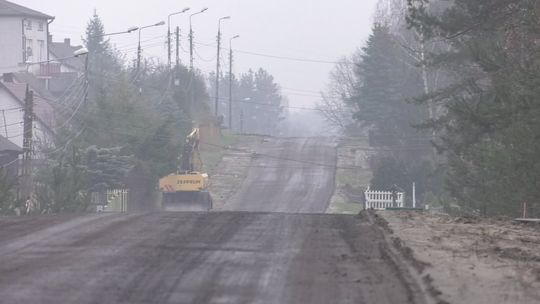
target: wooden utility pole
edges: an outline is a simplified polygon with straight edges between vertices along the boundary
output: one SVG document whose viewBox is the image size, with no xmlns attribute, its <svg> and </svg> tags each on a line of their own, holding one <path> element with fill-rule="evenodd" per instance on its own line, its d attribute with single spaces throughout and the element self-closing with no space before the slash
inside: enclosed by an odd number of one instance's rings
<svg viewBox="0 0 540 304">
<path fill-rule="evenodd" d="M 33 105 L 33 91 L 29 90 L 29 85 L 27 85 L 26 90 L 24 113 L 23 154 L 22 177 L 22 187 L 21 192 L 23 199 L 30 197 L 33 192 L 32 167 L 33 139 L 33 122 L 34 118 Z"/>
<path fill-rule="evenodd" d="M 232 72 L 233 58 L 233 52 L 232 48 L 230 48 L 229 61 L 229 118 L 228 116 L 229 124 L 229 129 L 232 133 L 233 128 L 232 123 L 232 112 L 233 94 L 232 89 L 233 91 L 233 76 Z"/>
<path fill-rule="evenodd" d="M 167 51 L 168 61 L 168 67 L 170 70 L 171 66 L 172 59 L 171 56 L 171 35 L 170 18 L 170 14 L 169 17 L 168 27 L 167 38 L 167 47 L 168 53 Z"/>
<path fill-rule="evenodd" d="M 5 112 L 5 110 L 2 110 L 3 122 L 4 122 L 5 136 L 7 138 L 9 138 L 6 119 Z"/>
<path fill-rule="evenodd" d="M 178 25 L 176 28 L 176 67 L 178 68 L 180 64 L 180 55 L 179 51 L 180 45 L 180 29 Z"/>
<path fill-rule="evenodd" d="M 221 39 L 221 31 L 218 27 L 217 46 L 217 58 L 216 73 L 215 78 L 216 76 L 215 93 L 215 116 L 218 117 L 219 115 L 219 91 L 220 63 L 220 59 Z"/>
</svg>

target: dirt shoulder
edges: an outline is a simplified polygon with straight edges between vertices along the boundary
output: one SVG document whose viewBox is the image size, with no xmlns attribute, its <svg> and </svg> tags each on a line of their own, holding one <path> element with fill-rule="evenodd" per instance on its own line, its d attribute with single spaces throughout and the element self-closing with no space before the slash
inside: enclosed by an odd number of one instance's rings
<svg viewBox="0 0 540 304">
<path fill-rule="evenodd" d="M 377 214 L 388 223 L 387 230 L 392 233 L 393 242 L 412 263 L 425 281 L 433 283 L 435 293 L 441 293 L 438 297 L 442 303 L 509 303 L 540 303 L 540 225 L 531 226 L 513 223 L 509 220 L 495 220 L 456 218 L 417 212 L 381 212 Z"/>
<path fill-rule="evenodd" d="M 366 139 L 341 138 L 337 151 L 337 156 L 336 185 L 335 192 L 331 200 L 327 213 L 336 214 L 358 214 L 363 208 L 361 197 L 363 190 L 369 186 L 372 175 L 368 162 L 371 152 L 367 152 L 369 145 Z"/>
<path fill-rule="evenodd" d="M 210 175 L 210 190 L 214 203 L 214 209 L 220 209 L 229 198 L 236 193 L 246 177 L 248 172 L 257 146 L 267 139 L 266 137 L 254 136 L 234 136 L 230 135 L 223 138 L 223 147 L 203 147 L 202 156 L 203 160 L 207 165 L 207 169 Z"/>
</svg>

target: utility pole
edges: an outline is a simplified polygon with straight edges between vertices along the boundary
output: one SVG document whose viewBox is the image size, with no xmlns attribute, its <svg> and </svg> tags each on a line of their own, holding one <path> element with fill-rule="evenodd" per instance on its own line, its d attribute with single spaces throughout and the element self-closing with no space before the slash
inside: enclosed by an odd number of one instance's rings
<svg viewBox="0 0 540 304">
<path fill-rule="evenodd" d="M 232 133 L 233 128 L 232 123 L 232 110 L 233 94 L 232 89 L 233 91 L 233 76 L 232 71 L 233 71 L 232 67 L 233 63 L 233 52 L 231 47 L 229 54 L 229 118 L 229 129 Z"/>
<path fill-rule="evenodd" d="M 179 51 L 180 45 L 180 29 L 178 25 L 176 28 L 176 66 L 177 70 L 180 64 L 180 55 Z"/>
<path fill-rule="evenodd" d="M 22 186 L 22 193 L 24 200 L 31 195 L 33 191 L 32 170 L 33 137 L 33 122 L 34 118 L 33 107 L 33 91 L 29 90 L 29 85 L 27 85 L 26 90 L 25 104 L 24 111 L 24 118 L 23 151 Z"/>
<path fill-rule="evenodd" d="M 167 22 L 168 31 L 166 32 L 168 33 L 167 38 L 167 46 L 168 54 L 167 52 L 168 64 L 168 68 L 171 69 L 172 58 L 172 54 L 171 27 L 171 18 L 172 16 L 182 14 L 186 12 L 191 9 L 188 6 L 181 11 L 175 12 L 168 15 Z"/>
<path fill-rule="evenodd" d="M 194 65 L 194 59 L 193 55 L 194 51 L 194 34 L 192 24 L 192 20 L 193 16 L 201 14 L 208 10 L 208 8 L 204 8 L 198 12 L 195 13 L 190 15 L 189 18 L 189 26 L 190 28 L 189 32 L 190 48 L 190 70 L 193 71 Z"/>
<path fill-rule="evenodd" d="M 221 21 L 225 20 L 230 19 L 230 16 L 226 16 L 228 17 L 223 17 L 219 19 L 218 25 L 217 46 L 217 56 L 216 79 L 216 86 L 215 91 L 216 89 L 215 100 L 215 116 L 218 117 L 219 103 L 219 88 L 220 66 L 220 61 L 221 39 Z"/>
<path fill-rule="evenodd" d="M 232 110 L 233 96 L 232 92 L 233 86 L 233 57 L 232 40 L 233 40 L 240 37 L 239 35 L 234 35 L 229 41 L 229 93 L 229 128 L 232 132 L 233 128 L 232 123 Z"/>
<path fill-rule="evenodd" d="M 193 30 L 191 24 L 191 15 L 190 18 L 190 32 L 189 36 L 190 50 L 190 71 L 193 71 L 194 67 L 194 51 L 193 38 L 194 40 L 193 34 L 194 36 Z"/>
<path fill-rule="evenodd" d="M 215 87 L 216 85 L 215 92 L 215 116 L 218 117 L 219 103 L 219 87 L 220 67 L 220 58 L 221 38 L 221 34 L 220 27 L 218 27 L 217 46 L 217 62 L 216 73 L 215 78 L 216 76 L 216 82 Z"/>
<path fill-rule="evenodd" d="M 416 184 L 417 183 L 413 182 L 413 209 L 416 209 L 416 204 L 417 206 L 416 199 Z"/>
<path fill-rule="evenodd" d="M 141 44 L 141 32 L 142 28 L 140 28 L 139 31 L 138 45 L 137 54 L 137 58 L 136 73 L 136 77 L 140 76 L 139 75 L 141 62 L 142 51 Z"/>
<path fill-rule="evenodd" d="M 5 114 L 5 110 L 2 110 L 3 119 L 5 132 L 5 137 L 8 138 L 9 138 L 8 133 L 6 118 Z"/>
<path fill-rule="evenodd" d="M 168 59 L 168 67 L 170 70 L 171 66 L 171 60 L 172 62 L 171 53 L 171 34 L 170 21 L 170 17 L 169 15 L 168 30 L 167 38 L 168 52 L 167 51 Z"/>
<path fill-rule="evenodd" d="M 138 76 L 140 71 L 141 59 L 142 55 L 141 38 L 141 34 L 142 30 L 147 28 L 161 26 L 166 24 L 164 23 L 166 22 L 162 21 L 155 24 L 141 27 L 138 27 L 138 40 L 137 59 L 137 66 L 136 64 L 137 69 L 136 72 L 137 70 L 136 76 Z M 130 31 L 129 29 L 128 32 Z"/>
</svg>

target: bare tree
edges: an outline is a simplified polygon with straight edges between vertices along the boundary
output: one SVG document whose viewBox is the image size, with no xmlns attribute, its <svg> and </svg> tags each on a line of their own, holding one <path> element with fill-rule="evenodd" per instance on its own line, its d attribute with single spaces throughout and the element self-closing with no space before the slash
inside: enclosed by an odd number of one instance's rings
<svg viewBox="0 0 540 304">
<path fill-rule="evenodd" d="M 326 91 L 322 93 L 322 101 L 317 107 L 320 112 L 328 123 L 341 131 L 345 131 L 347 127 L 355 123 L 353 119 L 353 115 L 355 111 L 355 105 L 349 102 L 356 94 L 360 82 L 354 70 L 361 57 L 361 52 L 357 51 L 356 53 L 339 61 L 330 74 L 330 82 Z"/>
</svg>

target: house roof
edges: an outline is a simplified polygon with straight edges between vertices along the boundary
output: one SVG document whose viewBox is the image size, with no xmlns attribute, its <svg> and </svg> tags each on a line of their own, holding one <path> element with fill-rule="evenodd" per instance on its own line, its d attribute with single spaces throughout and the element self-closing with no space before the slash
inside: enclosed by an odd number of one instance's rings
<svg viewBox="0 0 540 304">
<path fill-rule="evenodd" d="M 80 71 L 84 70 L 85 63 L 81 59 L 77 57 L 73 57 L 74 52 L 82 48 L 82 46 L 72 46 L 64 42 L 53 42 L 49 44 L 49 51 L 54 57 L 59 58 L 69 58 L 62 61 L 62 63 L 70 67 Z"/>
<path fill-rule="evenodd" d="M 13 16 L 32 17 L 42 19 L 54 19 L 54 17 L 22 6 L 5 0 L 0 0 L 0 16 Z"/>
<path fill-rule="evenodd" d="M 0 135 L 0 152 L 6 152 L 6 151 L 10 152 L 14 152 L 23 153 L 22 148 L 19 147 L 15 144 L 10 141 L 6 138 Z"/>
<path fill-rule="evenodd" d="M 47 100 L 43 98 L 34 90 L 34 112 L 38 120 L 52 133 L 55 127 L 55 121 L 54 110 Z M 18 83 L 0 82 L 0 88 L 5 88 L 10 95 L 14 97 L 23 107 L 26 94 L 26 88 L 27 84 L 23 83 Z"/>
<path fill-rule="evenodd" d="M 12 73 L 15 79 L 16 79 L 16 83 L 20 83 L 29 84 L 30 86 L 39 96 L 49 100 L 53 100 L 54 99 L 53 95 L 49 92 L 41 80 L 37 78 L 34 74 L 27 72 L 18 72 L 16 73 Z"/>
</svg>

